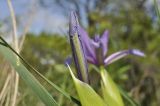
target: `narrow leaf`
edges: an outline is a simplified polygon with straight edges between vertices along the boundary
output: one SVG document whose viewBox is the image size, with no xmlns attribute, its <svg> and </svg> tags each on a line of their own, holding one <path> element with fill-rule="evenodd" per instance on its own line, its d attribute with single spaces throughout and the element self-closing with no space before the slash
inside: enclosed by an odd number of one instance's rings
<svg viewBox="0 0 160 106">
<path fill-rule="evenodd" d="M 125 99 L 132 105 L 130 106 L 141 106 L 137 103 L 130 97 L 128 95 L 122 88 L 118 86 L 120 93 L 124 98 Z"/>
<path fill-rule="evenodd" d="M 0 52 L 4 57 L 15 69 L 15 71 L 17 71 L 20 76 L 33 91 L 46 105 L 47 106 L 60 106 L 57 103 L 49 93 L 37 80 L 27 69 L 24 65 L 19 62 L 17 64 L 17 59 L 18 59 L 14 53 L 6 47 L 2 45 L 0 45 Z"/>
</svg>

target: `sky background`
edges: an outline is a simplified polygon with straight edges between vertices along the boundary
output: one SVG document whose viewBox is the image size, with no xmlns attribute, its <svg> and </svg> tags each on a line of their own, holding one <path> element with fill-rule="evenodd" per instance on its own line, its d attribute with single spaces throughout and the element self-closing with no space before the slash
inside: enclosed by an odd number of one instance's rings
<svg viewBox="0 0 160 106">
<path fill-rule="evenodd" d="M 60 9 L 55 5 L 53 5 L 52 10 L 47 9 L 40 6 L 38 5 L 40 4 L 36 3 L 36 0 L 12 0 L 13 7 L 15 11 L 15 13 L 17 17 L 17 21 L 18 31 L 23 30 L 23 28 L 31 19 L 31 24 L 29 30 L 29 31 L 37 34 L 43 31 L 50 32 L 58 33 L 62 31 L 64 31 L 65 32 L 67 27 L 64 26 L 68 23 L 65 17 L 61 14 Z M 6 25 L 5 23 L 9 23 L 8 20 L 10 20 L 10 14 L 7 3 L 7 0 L 0 0 L 0 21 L 2 24 L 4 29 L 9 27 L 8 24 Z"/>
</svg>

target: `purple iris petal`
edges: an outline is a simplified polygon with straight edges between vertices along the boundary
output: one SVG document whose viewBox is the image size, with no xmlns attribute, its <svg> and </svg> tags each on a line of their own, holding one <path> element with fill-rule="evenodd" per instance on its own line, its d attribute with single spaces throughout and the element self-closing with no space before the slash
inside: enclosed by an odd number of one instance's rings
<svg viewBox="0 0 160 106">
<path fill-rule="evenodd" d="M 96 64 L 97 63 L 96 60 L 95 60 L 91 57 L 90 56 L 86 56 L 86 58 L 89 63 Z"/>
<path fill-rule="evenodd" d="M 130 50 L 125 50 L 117 52 L 112 54 L 104 60 L 105 65 L 107 65 L 113 63 L 113 62 L 122 58 L 130 54 L 144 57 L 146 55 L 144 53 L 136 49 L 132 49 Z"/>
<path fill-rule="evenodd" d="M 106 30 L 101 37 L 101 39 L 99 35 L 96 35 L 94 39 L 90 39 L 87 33 L 84 29 L 80 27 L 80 31 L 82 34 L 82 40 L 81 38 L 84 49 L 84 51 L 86 55 L 86 57 L 88 61 L 89 62 L 93 64 L 94 64 L 98 65 L 101 60 L 101 63 L 99 64 L 103 64 L 103 63 L 102 59 L 103 61 L 107 52 L 108 40 L 108 31 Z"/>
<path fill-rule="evenodd" d="M 95 35 L 94 40 L 94 41 L 98 43 L 99 41 L 100 43 L 100 36 L 99 35 Z"/>
<path fill-rule="evenodd" d="M 132 54 L 143 57 L 145 57 L 145 54 L 139 50 L 135 49 L 134 49 L 130 51 L 131 53 Z"/>
<path fill-rule="evenodd" d="M 107 53 L 108 47 L 108 39 L 109 33 L 107 29 L 103 34 L 100 39 L 100 41 L 102 45 L 103 51 L 103 55 L 104 57 Z"/>
<path fill-rule="evenodd" d="M 88 36 L 87 32 L 81 27 L 80 26 L 79 31 L 81 34 L 81 39 L 83 46 L 85 54 L 88 59 L 86 59 L 92 63 L 95 63 L 96 57 L 96 55 L 94 49 L 91 45 L 91 40 Z"/>
<path fill-rule="evenodd" d="M 95 49 L 100 47 L 100 39 L 98 35 L 96 35 L 94 39 L 95 40 L 91 39 L 91 45 L 94 50 L 95 53 Z"/>
<path fill-rule="evenodd" d="M 96 62 L 95 60 L 96 64 L 97 65 L 99 66 L 104 64 L 104 59 L 103 50 L 103 46 L 99 35 L 96 35 L 92 41 L 91 39 L 92 46 L 94 49 L 94 51 L 96 55 Z"/>
</svg>

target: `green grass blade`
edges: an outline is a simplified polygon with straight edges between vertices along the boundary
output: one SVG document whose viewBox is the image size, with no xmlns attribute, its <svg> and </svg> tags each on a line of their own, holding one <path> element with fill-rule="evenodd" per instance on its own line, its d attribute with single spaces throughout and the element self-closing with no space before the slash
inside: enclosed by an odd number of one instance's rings
<svg viewBox="0 0 160 106">
<path fill-rule="evenodd" d="M 128 95 L 126 92 L 126 90 L 125 92 L 122 88 L 118 86 L 119 90 L 121 94 L 124 98 L 125 99 L 132 105 L 130 106 L 141 106 L 137 103 L 130 97 Z"/>
<path fill-rule="evenodd" d="M 20 61 L 17 62 L 17 58 L 18 59 L 16 55 L 8 48 L 2 45 L 0 45 L 0 52 L 2 56 L 4 56 L 5 59 L 13 66 L 20 76 L 33 91 L 44 103 L 47 106 L 60 106 L 57 103 L 49 93 L 38 81 L 27 69 L 24 65 L 20 63 Z"/>
</svg>

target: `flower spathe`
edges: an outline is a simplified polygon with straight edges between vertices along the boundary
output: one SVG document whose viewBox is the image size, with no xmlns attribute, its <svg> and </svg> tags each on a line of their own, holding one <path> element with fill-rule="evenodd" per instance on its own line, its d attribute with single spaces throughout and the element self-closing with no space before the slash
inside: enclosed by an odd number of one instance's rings
<svg viewBox="0 0 160 106">
<path fill-rule="evenodd" d="M 78 78 L 82 81 L 88 83 L 89 83 L 88 70 L 87 62 L 83 48 L 81 37 L 82 37 L 82 33 L 79 30 L 79 24 L 77 16 L 75 12 L 71 12 L 70 17 L 69 33 L 70 42 L 72 51 L 73 59 L 74 57 L 74 62 L 76 67 L 77 73 Z"/>
</svg>

